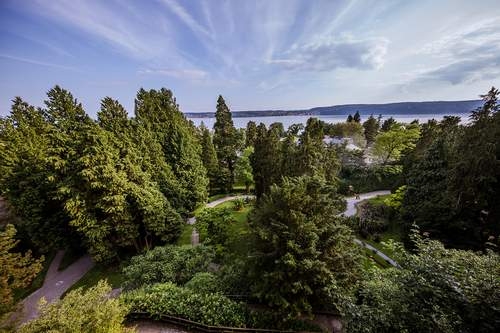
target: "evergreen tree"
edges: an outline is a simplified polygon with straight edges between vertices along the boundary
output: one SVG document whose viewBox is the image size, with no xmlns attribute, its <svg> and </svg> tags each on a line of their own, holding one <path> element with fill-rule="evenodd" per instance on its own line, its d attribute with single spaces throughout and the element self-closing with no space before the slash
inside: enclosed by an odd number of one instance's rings
<svg viewBox="0 0 500 333">
<path fill-rule="evenodd" d="M 372 116 L 374 115 L 370 115 L 370 116 L 363 124 L 365 138 L 367 142 L 368 145 L 374 142 L 379 129 L 379 122 Z"/>
<path fill-rule="evenodd" d="M 109 97 L 105 97 L 101 102 L 101 110 L 97 113 L 99 125 L 105 129 L 113 132 L 117 132 L 124 131 L 126 126 L 128 125 L 128 117 L 127 112 L 121 104 L 117 101 Z"/>
<path fill-rule="evenodd" d="M 252 146 L 254 146 L 255 140 L 256 142 L 257 131 L 257 127 L 255 122 L 251 121 L 250 120 L 247 124 L 246 130 L 245 133 L 245 147 Z"/>
<path fill-rule="evenodd" d="M 0 271 L 0 315 L 12 310 L 14 303 L 13 293 L 14 289 L 19 289 L 28 287 L 31 282 L 42 269 L 43 256 L 39 259 L 32 258 L 30 250 L 24 254 L 13 252 L 20 241 L 15 240 L 16 228 L 9 223 L 4 230 L 0 230 L 0 264 L 2 268 Z"/>
<path fill-rule="evenodd" d="M 392 127 L 392 126 L 396 124 L 395 118 L 391 117 L 387 119 L 382 123 L 382 125 L 380 129 L 382 132 L 386 132 L 390 130 Z M 379 118 L 380 120 L 380 117 Z"/>
<path fill-rule="evenodd" d="M 252 169 L 250 160 L 250 156 L 255 152 L 253 146 L 249 146 L 243 151 L 241 155 L 238 159 L 235 166 L 235 173 L 236 181 L 245 185 L 246 192 L 249 193 L 250 189 L 250 186 L 254 183 Z"/>
<path fill-rule="evenodd" d="M 359 257 L 358 248 L 352 246 L 352 235 L 348 227 L 343 224 L 338 216 L 345 206 L 344 202 L 334 189 L 323 185 L 320 181 L 306 177 L 285 178 L 281 186 L 273 185 L 269 193 L 263 196 L 257 207 L 252 211 L 249 221 L 255 240 L 255 253 L 253 257 L 251 274 L 253 283 L 252 290 L 256 296 L 278 311 L 286 318 L 294 317 L 304 314 L 310 314 L 314 309 L 339 308 L 346 296 L 354 285 L 359 271 Z"/>
<path fill-rule="evenodd" d="M 203 163 L 207 171 L 207 173 L 210 183 L 210 192 L 213 192 L 217 185 L 218 175 L 218 164 L 217 157 L 209 129 L 202 124 L 200 127 L 201 135 L 202 135 L 201 140 L 202 155 L 201 156 Z"/>
<path fill-rule="evenodd" d="M 64 211 L 63 202 L 56 197 L 57 183 L 54 177 L 49 156 L 53 152 L 51 138 L 56 131 L 53 125 L 49 124 L 43 112 L 29 105 L 17 97 L 13 102 L 11 115 L 2 120 L 0 135 L 0 190 L 3 196 L 8 200 L 19 219 L 15 221 L 19 234 L 19 238 L 28 245 L 43 253 L 63 247 L 73 243 L 79 243 L 78 239 L 68 226 L 69 219 Z M 64 165 L 63 163 L 58 164 L 61 169 Z"/>
<path fill-rule="evenodd" d="M 232 119 L 231 113 L 222 96 L 218 96 L 217 105 L 215 116 L 216 120 L 214 124 L 214 135 L 213 140 L 219 164 L 219 186 L 222 191 L 229 192 L 231 191 L 234 183 L 234 167 L 237 156 L 236 152 L 238 147 L 238 140 L 235 128 Z"/>
<path fill-rule="evenodd" d="M 142 89 L 137 93 L 135 112 L 137 120 L 144 128 L 153 133 L 162 146 L 163 154 L 166 161 L 170 166 L 182 187 L 182 193 L 184 212 L 191 211 L 199 204 L 205 201 L 207 197 L 208 178 L 200 157 L 201 147 L 196 137 L 195 129 L 180 111 L 172 92 L 163 88 L 158 91 L 154 90 L 146 91 Z"/>
<path fill-rule="evenodd" d="M 360 123 L 361 121 L 361 117 L 359 113 L 359 111 L 356 111 L 355 115 L 354 115 L 352 120 L 357 123 Z"/>
</svg>

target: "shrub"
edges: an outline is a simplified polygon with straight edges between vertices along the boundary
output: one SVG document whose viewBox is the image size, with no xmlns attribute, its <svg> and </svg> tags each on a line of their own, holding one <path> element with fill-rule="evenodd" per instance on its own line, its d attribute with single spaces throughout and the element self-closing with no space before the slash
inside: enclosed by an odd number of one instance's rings
<svg viewBox="0 0 500 333">
<path fill-rule="evenodd" d="M 132 312 L 147 312 L 154 318 L 159 318 L 162 314 L 180 317 L 207 325 L 218 326 L 245 327 L 246 319 L 246 307 L 242 304 L 233 301 L 220 294 L 215 294 L 197 293 L 191 289 L 179 287 L 172 283 L 169 282 L 161 284 L 157 284 L 122 294 L 122 300 L 130 306 Z"/>
<path fill-rule="evenodd" d="M 219 284 L 217 278 L 214 274 L 206 272 L 201 272 L 195 274 L 192 279 L 188 281 L 185 285 L 185 287 L 197 293 L 204 294 L 217 293 L 220 289 Z"/>
<path fill-rule="evenodd" d="M 209 245 L 215 244 L 225 246 L 229 238 L 229 226 L 233 221 L 230 210 L 226 208 L 227 209 L 204 209 L 197 217 L 196 223 L 196 227 L 202 234 L 206 235 L 204 243 Z"/>
<path fill-rule="evenodd" d="M 124 268 L 123 272 L 126 278 L 124 286 L 129 289 L 136 288 L 146 284 L 151 284 L 161 282 L 171 282 L 182 285 L 191 279 L 196 273 L 207 271 L 209 264 L 213 261 L 215 254 L 212 247 L 201 245 L 194 247 L 189 245 L 179 246 L 168 245 L 163 247 L 157 247 L 141 255 L 138 255 L 132 258 L 130 265 Z"/>
<path fill-rule="evenodd" d="M 239 211 L 240 211 L 244 208 L 245 202 L 246 201 L 242 198 L 238 198 L 238 199 L 233 200 L 233 204 L 234 210 Z"/>
<path fill-rule="evenodd" d="M 97 285 L 83 292 L 81 288 L 71 292 L 63 299 L 50 304 L 46 304 L 42 306 L 39 317 L 22 326 L 18 331 L 24 333 L 62 332 L 73 333 L 88 332 L 99 333 L 113 333 L 134 332 L 135 330 L 126 328 L 122 325 L 127 311 L 127 307 L 116 299 L 110 299 L 109 294 L 112 288 L 104 281 L 100 281 Z"/>
</svg>

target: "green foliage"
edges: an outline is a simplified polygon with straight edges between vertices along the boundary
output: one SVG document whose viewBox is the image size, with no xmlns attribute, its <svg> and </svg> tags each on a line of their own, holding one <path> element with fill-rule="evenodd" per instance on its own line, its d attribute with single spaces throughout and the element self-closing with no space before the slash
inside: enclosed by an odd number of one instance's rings
<svg viewBox="0 0 500 333">
<path fill-rule="evenodd" d="M 21 239 L 27 244 L 43 253 L 66 246 L 79 240 L 67 225 L 69 220 L 63 210 L 63 202 L 56 198 L 56 183 L 51 171 L 49 160 L 51 145 L 51 133 L 55 131 L 53 125 L 49 124 L 43 111 L 27 104 L 18 97 L 13 102 L 10 116 L 0 119 L 0 186 L 2 194 L 10 204 L 15 214 L 19 219 L 15 221 Z"/>
<path fill-rule="evenodd" d="M 385 120 L 382 124 L 380 129 L 382 132 L 386 132 L 392 129 L 393 126 L 397 123 L 395 119 L 393 117 L 389 117 L 389 118 Z"/>
<path fill-rule="evenodd" d="M 208 179 L 206 175 L 206 171 L 200 158 L 201 147 L 196 137 L 195 129 L 180 111 L 172 92 L 168 89 L 146 91 L 142 89 L 138 92 L 135 103 L 135 113 L 137 121 L 154 134 L 155 137 L 161 145 L 164 157 L 181 185 L 182 206 L 186 212 L 191 211 L 200 203 L 204 202 L 207 197 L 207 191 Z"/>
<path fill-rule="evenodd" d="M 111 299 L 109 296 L 111 289 L 106 282 L 102 281 L 96 286 L 84 292 L 80 289 L 71 292 L 63 299 L 50 304 L 42 304 L 39 317 L 20 327 L 17 332 L 26 333 L 62 332 L 73 333 L 117 333 L 134 332 L 135 330 L 124 327 L 123 322 L 129 309 L 116 299 Z"/>
<path fill-rule="evenodd" d="M 402 175 L 403 169 L 402 165 L 375 165 L 370 167 L 366 166 L 343 166 L 340 174 L 339 191 L 341 193 L 351 195 L 349 192 L 349 186 L 353 186 L 355 192 L 359 193 L 373 191 L 383 189 L 393 189 L 398 187 L 402 181 Z"/>
<path fill-rule="evenodd" d="M 397 259 L 403 269 L 371 270 L 363 283 L 359 292 L 357 305 L 352 307 L 347 318 L 349 332 L 495 332 L 500 329 L 500 278 L 500 256 L 491 252 L 484 254 L 467 251 L 446 249 L 439 242 L 414 236 L 414 240 L 416 249 L 415 253 L 407 253 L 399 247 L 400 255 Z"/>
<path fill-rule="evenodd" d="M 217 107 L 215 115 L 216 120 L 214 124 L 214 135 L 213 140 L 219 164 L 219 188 L 227 193 L 231 191 L 234 183 L 234 175 L 236 158 L 237 158 L 236 152 L 238 148 L 238 135 L 233 123 L 231 113 L 222 96 L 219 96 L 217 102 Z"/>
<path fill-rule="evenodd" d="M 188 281 L 185 285 L 185 287 L 191 290 L 196 293 L 201 294 L 211 294 L 219 292 L 220 288 L 217 276 L 211 273 L 207 272 L 199 272 L 194 275 L 192 279 Z"/>
<path fill-rule="evenodd" d="M 212 137 L 208 128 L 204 126 L 200 126 L 201 136 L 201 158 L 206 169 L 209 180 L 210 192 L 213 192 L 217 186 L 218 174 L 218 162 L 216 153 L 215 148 L 212 141 Z"/>
<path fill-rule="evenodd" d="M 162 282 L 171 282 L 182 285 L 191 279 L 196 273 L 207 271 L 209 265 L 215 257 L 214 250 L 210 247 L 203 245 L 193 247 L 189 245 L 181 246 L 170 246 L 156 247 L 141 255 L 134 256 L 128 266 L 124 268 L 123 272 L 126 280 L 124 284 L 125 288 L 137 288 L 144 285 Z"/>
<path fill-rule="evenodd" d="M 364 132 L 364 134 L 368 145 L 374 142 L 379 130 L 380 126 L 379 120 L 378 120 L 371 115 L 370 116 L 363 124 Z"/>
<path fill-rule="evenodd" d="M 20 241 L 15 240 L 16 230 L 13 225 L 8 224 L 4 230 L 0 232 L 0 267 L 2 267 L 0 271 L 0 315 L 9 311 L 13 308 L 14 302 L 13 289 L 26 288 L 42 269 L 42 264 L 44 260 L 43 256 L 38 259 L 34 259 L 31 255 L 31 251 L 28 251 L 24 254 L 12 252 Z"/>
<path fill-rule="evenodd" d="M 415 143 L 418 139 L 421 131 L 417 125 L 411 125 L 405 126 L 398 124 L 394 124 L 389 130 L 383 131 L 376 136 L 373 148 L 373 154 L 384 164 L 390 161 L 398 161 L 401 157 L 405 150 L 410 150 L 415 147 Z"/>
<path fill-rule="evenodd" d="M 250 158 L 255 184 L 255 190 L 257 198 L 268 192 L 272 184 L 280 184 L 283 177 L 292 177 L 305 175 L 321 177 L 331 184 L 336 182 L 336 177 L 340 168 L 335 147 L 326 145 L 323 141 L 326 123 L 314 118 L 309 118 L 304 130 L 300 133 L 303 128 L 301 125 L 292 125 L 285 133 L 281 123 L 272 124 L 268 131 L 263 123 L 257 127 L 257 138 L 255 142 L 254 151 Z"/>
<path fill-rule="evenodd" d="M 130 306 L 131 311 L 139 311 L 149 313 L 153 318 L 157 318 L 163 314 L 180 317 L 207 325 L 218 326 L 245 327 L 246 318 L 245 307 L 219 294 L 197 293 L 190 289 L 179 287 L 172 283 L 168 282 L 166 283 L 147 286 L 140 289 L 125 293 L 122 297 L 123 301 Z"/>
<path fill-rule="evenodd" d="M 469 124 L 462 126 L 456 117 L 448 117 L 439 123 L 433 122 L 426 124 L 424 134 L 417 144 L 416 152 L 407 157 L 405 163 L 405 174 L 407 181 L 407 189 L 402 208 L 404 218 L 409 226 L 414 222 L 432 236 L 439 239 L 449 246 L 472 249 L 499 248 L 500 225 L 498 223 L 500 212 L 498 179 L 500 175 L 500 113 L 497 99 L 498 91 L 493 88 L 484 97 L 484 106 L 473 112 Z"/>
<path fill-rule="evenodd" d="M 285 317 L 293 317 L 303 314 L 310 314 L 313 308 L 337 307 L 341 304 L 358 277 L 359 257 L 358 248 L 352 246 L 352 233 L 340 220 L 339 214 L 345 207 L 345 203 L 332 187 L 326 186 L 320 181 L 306 177 L 298 178 L 285 178 L 281 187 L 274 185 L 268 195 L 264 195 L 250 216 L 249 222 L 255 239 L 255 252 L 252 256 L 253 260 L 252 275 L 253 291 L 256 296 L 278 311 Z"/>
<path fill-rule="evenodd" d="M 208 245 L 222 246 L 224 248 L 228 244 L 229 236 L 229 228 L 232 223 L 234 223 L 230 209 L 214 209 L 206 208 L 197 215 L 195 226 L 200 233 L 204 236 L 204 243 Z"/>
<path fill-rule="evenodd" d="M 243 198 L 239 198 L 234 200 L 233 201 L 233 206 L 236 211 L 240 211 L 244 208 L 245 204 L 245 200 Z"/>
<path fill-rule="evenodd" d="M 245 132 L 245 147 L 247 147 L 254 146 L 257 136 L 257 126 L 255 122 L 251 121 L 250 120 L 247 124 Z"/>
<path fill-rule="evenodd" d="M 242 183 L 245 185 L 245 189 L 248 194 L 251 185 L 254 183 L 253 175 L 252 171 L 253 172 L 250 160 L 251 155 L 255 152 L 253 146 L 248 146 L 250 147 L 245 148 L 241 155 L 237 160 L 235 166 L 235 179 L 237 183 Z"/>
<path fill-rule="evenodd" d="M 279 315 L 266 310 L 253 310 L 244 304 L 233 301 L 222 295 L 202 292 L 199 293 L 191 289 L 179 287 L 171 283 L 151 285 L 121 295 L 121 300 L 130 306 L 132 312 L 146 312 L 153 318 L 158 318 L 162 315 L 168 315 L 183 318 L 206 325 L 215 326 L 270 329 L 316 331 L 320 331 L 318 327 L 299 320 L 285 321 Z"/>
<path fill-rule="evenodd" d="M 200 158 L 201 149 L 193 127 L 178 109 L 172 93 L 165 89 L 138 92 L 136 103 L 136 119 L 127 119 L 127 112 L 118 102 L 108 97 L 102 101 L 97 124 L 87 116 L 82 106 L 68 91 L 56 86 L 48 92 L 46 107 L 38 110 L 17 98 L 14 102 L 10 116 L 0 120 L 0 188 L 19 219 L 16 223 L 21 239 L 41 252 L 71 246 L 88 251 L 96 261 L 116 259 L 121 253 L 133 249 L 138 252 L 159 242 L 172 242 L 178 237 L 182 223 L 181 216 L 206 199 L 207 193 L 206 171 Z"/>
</svg>

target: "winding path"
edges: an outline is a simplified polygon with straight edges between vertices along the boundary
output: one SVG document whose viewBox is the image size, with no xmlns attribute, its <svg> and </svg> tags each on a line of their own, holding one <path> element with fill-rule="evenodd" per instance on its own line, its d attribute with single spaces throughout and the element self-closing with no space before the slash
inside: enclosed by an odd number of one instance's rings
<svg viewBox="0 0 500 333">
<path fill-rule="evenodd" d="M 37 317 L 38 315 L 38 302 L 43 296 L 48 303 L 56 301 L 75 283 L 85 275 L 94 265 L 94 263 L 88 255 L 83 256 L 65 269 L 61 271 L 58 270 L 65 251 L 62 250 L 57 252 L 49 267 L 42 287 L 34 292 L 22 301 L 22 312 L 15 314 L 15 320 L 22 324 L 27 322 Z"/>
<path fill-rule="evenodd" d="M 353 216 L 357 214 L 356 205 L 360 202 L 377 196 L 390 194 L 390 191 L 384 190 L 376 191 L 360 194 L 358 199 L 355 197 L 346 197 L 347 205 L 347 209 L 341 214 L 347 216 Z M 394 260 L 376 248 L 360 239 L 355 238 L 354 241 L 355 243 L 368 249 L 383 259 L 388 263 L 393 266 L 399 268 L 399 264 Z M 206 208 L 212 208 L 222 203 L 233 200 L 238 199 L 245 199 L 254 198 L 254 195 L 236 195 L 232 196 L 229 196 L 207 203 Z M 192 217 L 187 220 L 187 223 L 193 225 L 196 221 L 196 217 Z"/>
</svg>

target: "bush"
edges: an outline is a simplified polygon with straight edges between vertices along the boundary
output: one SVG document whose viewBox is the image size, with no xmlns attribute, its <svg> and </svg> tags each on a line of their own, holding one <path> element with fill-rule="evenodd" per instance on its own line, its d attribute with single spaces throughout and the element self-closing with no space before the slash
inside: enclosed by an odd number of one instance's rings
<svg viewBox="0 0 500 333">
<path fill-rule="evenodd" d="M 161 282 L 171 282 L 182 285 L 191 279 L 197 272 L 206 272 L 210 263 L 214 260 L 215 254 L 212 247 L 201 245 L 194 247 L 189 245 L 179 246 L 168 245 L 163 247 L 157 247 L 149 251 L 142 255 L 138 255 L 132 258 L 130 265 L 126 267 L 123 271 L 126 280 L 124 284 L 125 288 L 131 289 L 139 287 L 143 285 Z"/>
<path fill-rule="evenodd" d="M 392 190 L 398 187 L 402 182 L 402 165 L 386 165 L 384 166 L 358 167 L 356 166 L 344 166 L 341 171 L 340 174 L 339 192 L 347 195 L 352 195 L 349 191 L 349 186 L 353 186 L 356 192 L 359 193 L 383 189 L 388 189 Z"/>
<path fill-rule="evenodd" d="M 298 319 L 286 321 L 278 314 L 267 310 L 252 310 L 246 304 L 233 301 L 220 294 L 198 293 L 188 288 L 179 287 L 171 283 L 165 283 L 145 287 L 122 294 L 121 300 L 130 307 L 130 312 L 146 312 L 153 318 L 159 319 L 161 315 L 168 315 L 186 319 L 210 326 L 243 327 L 269 329 L 320 331 L 319 327 L 304 322 Z"/>
<path fill-rule="evenodd" d="M 195 274 L 192 279 L 188 281 L 185 285 L 185 287 L 197 293 L 204 294 L 216 293 L 216 292 L 220 291 L 220 287 L 217 278 L 214 274 L 206 272 L 201 272 Z"/>
<path fill-rule="evenodd" d="M 172 283 L 169 282 L 161 284 L 157 284 L 122 294 L 122 300 L 130 306 L 132 312 L 147 312 L 154 318 L 159 318 L 162 314 L 180 317 L 207 325 L 218 326 L 245 327 L 246 323 L 246 307 L 242 304 L 233 301 L 220 294 L 215 294 L 197 293 L 191 289 L 179 287 Z"/>
<path fill-rule="evenodd" d="M 205 209 L 200 213 L 198 214 L 195 227 L 201 234 L 205 235 L 204 243 L 212 245 L 221 245 L 225 247 L 229 238 L 229 226 L 233 221 L 230 210 L 226 208 L 227 209 Z"/>
<path fill-rule="evenodd" d="M 110 299 L 109 294 L 112 288 L 104 281 L 100 281 L 97 286 L 91 288 L 84 292 L 80 289 L 71 292 L 63 299 L 50 304 L 46 304 L 42 306 L 39 317 L 20 327 L 19 332 L 26 333 L 62 332 L 73 333 L 87 332 L 100 333 L 115 333 L 134 332 L 135 330 L 126 328 L 122 325 L 127 311 L 127 307 L 116 299 Z"/>
<path fill-rule="evenodd" d="M 240 211 L 244 208 L 245 202 L 246 201 L 242 198 L 238 198 L 238 199 L 233 200 L 233 204 L 234 210 L 239 211 Z"/>
</svg>

